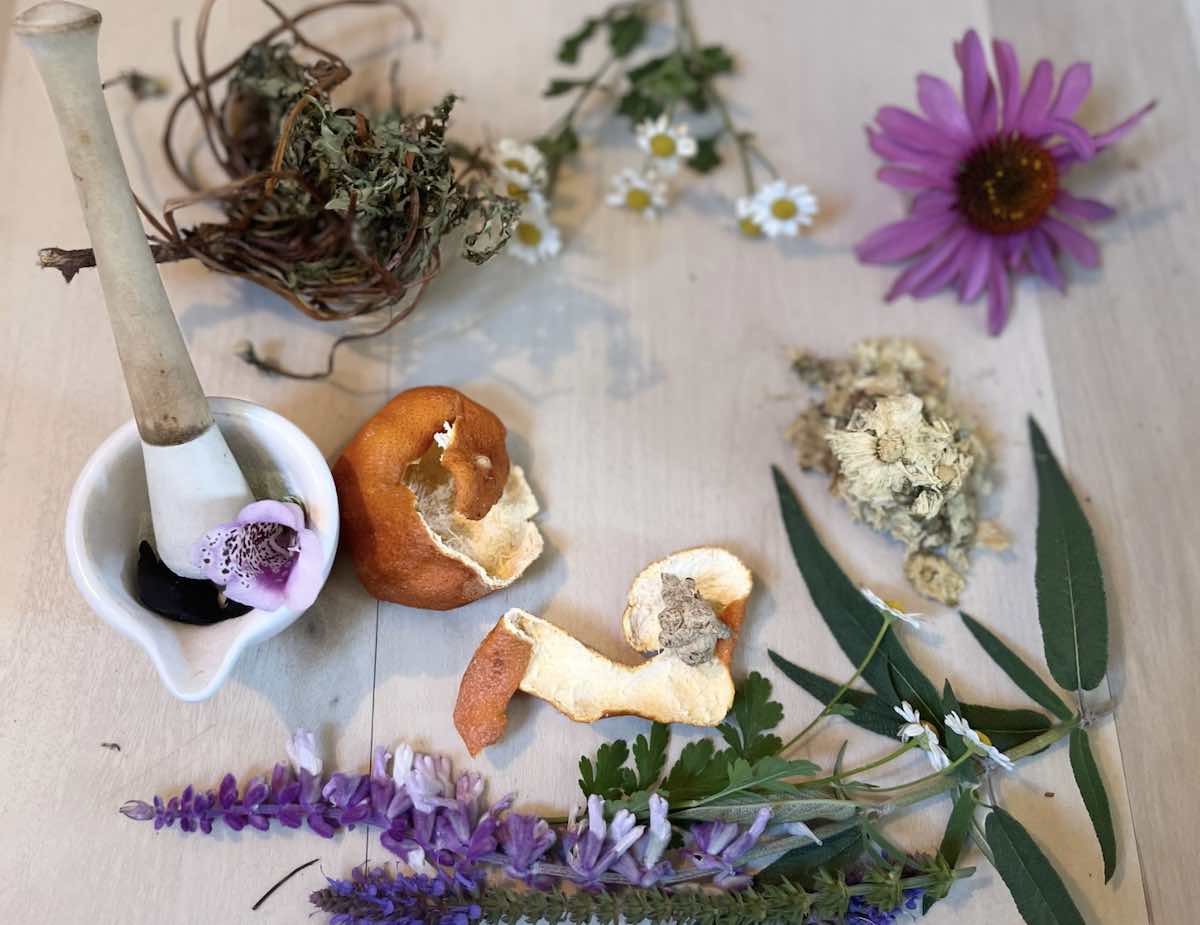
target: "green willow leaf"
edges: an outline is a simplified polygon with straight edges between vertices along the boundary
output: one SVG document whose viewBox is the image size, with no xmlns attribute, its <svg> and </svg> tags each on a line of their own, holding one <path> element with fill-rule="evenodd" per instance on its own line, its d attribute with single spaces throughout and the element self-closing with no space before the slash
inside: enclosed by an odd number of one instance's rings
<svg viewBox="0 0 1200 925">
<path fill-rule="evenodd" d="M 1100 845 L 1104 866 L 1104 878 L 1106 883 L 1110 881 L 1115 871 L 1116 863 L 1116 837 L 1109 802 L 1102 778 L 1092 752 L 1086 731 L 1077 728 L 1071 732 L 1069 750 L 1070 761 L 1077 785 L 1089 814 Z"/>
<path fill-rule="evenodd" d="M 730 821 L 745 825 L 752 823 L 762 807 L 768 805 L 772 808 L 771 820 L 772 824 L 820 819 L 840 821 L 852 818 L 858 811 L 858 805 L 852 801 L 820 798 L 770 799 L 763 797 L 744 797 L 726 802 L 687 809 L 672 813 L 673 818 L 687 820 L 708 821 L 713 820 Z"/>
<path fill-rule="evenodd" d="M 1039 507 L 1036 539 L 1037 555 L 1035 577 L 1039 614 L 1047 663 L 1055 682 L 1069 690 L 1089 690 L 1097 687 L 1107 670 L 1108 621 L 1102 573 L 1092 531 L 1080 505 L 1036 421 L 1028 419 L 1039 492 Z"/>
<path fill-rule="evenodd" d="M 1011 894 L 1020 913 L 1028 925 L 1085 925 L 1084 919 L 1069 894 L 1061 878 L 1045 855 L 1018 821 L 1002 809 L 995 809 L 986 819 L 986 838 L 995 858 L 995 865 Z"/>
<path fill-rule="evenodd" d="M 964 612 L 960 612 L 961 617 L 972 634 L 987 653 L 1021 690 L 1037 703 L 1061 719 L 1070 720 L 1074 714 L 1063 701 L 1037 674 L 1028 664 L 999 638 L 974 618 Z"/>
<path fill-rule="evenodd" d="M 986 733 L 993 745 L 1002 751 L 1007 751 L 1040 735 L 1051 727 L 1051 721 L 1044 714 L 1024 709 L 1007 709 L 979 705 L 962 702 L 960 706 L 961 714 L 975 730 Z"/>
<path fill-rule="evenodd" d="M 863 661 L 882 624 L 883 618 L 848 578 L 822 544 L 790 485 L 778 467 L 772 469 L 785 527 L 794 556 L 815 605 L 851 663 L 857 665 Z M 894 688 L 892 674 L 904 679 L 919 701 L 929 704 L 938 704 L 937 692 L 931 681 L 917 668 L 894 634 L 890 632 L 884 638 L 877 655 L 863 670 L 862 677 L 884 700 L 894 705 L 902 699 Z"/>
<path fill-rule="evenodd" d="M 809 882 L 813 873 L 819 869 L 834 871 L 850 866 L 859 860 L 864 850 L 864 837 L 859 826 L 855 825 L 843 831 L 825 838 L 822 845 L 810 845 L 790 851 L 760 872 L 757 879 L 762 883 L 771 883 L 786 879 L 795 882 Z"/>
<path fill-rule="evenodd" d="M 957 760 L 966 752 L 967 747 L 962 737 L 948 728 L 942 722 L 943 739 L 947 753 L 952 760 Z M 963 715 L 963 710 L 957 699 L 948 678 L 944 683 L 941 703 L 945 714 L 956 712 L 970 723 L 969 719 Z M 961 768 L 956 773 L 960 773 L 965 769 Z"/>
<path fill-rule="evenodd" d="M 891 705 L 874 693 L 849 688 L 843 695 L 841 701 L 850 706 L 853 711 L 845 715 L 847 719 L 864 729 L 889 738 L 894 738 L 900 725 L 900 720 L 894 712 Z M 769 657 L 784 675 L 820 702 L 827 705 L 832 699 L 840 685 L 791 662 L 772 650 L 768 650 Z"/>
</svg>

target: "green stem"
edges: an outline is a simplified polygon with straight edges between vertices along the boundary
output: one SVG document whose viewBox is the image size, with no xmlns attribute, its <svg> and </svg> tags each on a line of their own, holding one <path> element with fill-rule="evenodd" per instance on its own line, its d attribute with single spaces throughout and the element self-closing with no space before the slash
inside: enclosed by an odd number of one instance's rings
<svg viewBox="0 0 1200 925">
<path fill-rule="evenodd" d="M 749 196 L 754 194 L 755 188 L 751 153 L 755 150 L 748 134 L 737 130 L 725 100 L 712 84 L 711 78 L 705 77 L 701 82 L 706 93 L 720 117 L 724 133 L 730 136 L 737 149 L 745 192 Z M 699 49 L 700 45 L 691 14 L 688 0 L 675 0 L 675 4 L 681 41 L 681 46 L 685 40 L 690 52 L 694 53 Z"/>
<path fill-rule="evenodd" d="M 616 61 L 615 56 L 610 56 L 576 92 L 574 100 L 567 110 L 558 117 L 541 137 L 549 139 L 556 138 L 569 127 L 573 127 L 574 121 L 584 103 L 599 86 Z M 545 192 L 547 199 L 552 198 L 553 193 L 563 161 L 561 156 L 556 155 L 547 159 L 547 178 Z"/>
<path fill-rule="evenodd" d="M 890 792 L 906 789 L 947 777 L 955 770 L 976 754 L 969 749 L 962 755 L 953 761 L 943 769 L 913 781 L 888 787 L 874 788 L 872 793 Z"/>
<path fill-rule="evenodd" d="M 829 783 L 840 782 L 884 765 L 913 749 L 917 744 L 917 739 L 912 739 L 881 758 L 867 764 L 836 774 L 811 780 L 803 780 L 798 782 L 801 786 L 809 787 Z"/>
<path fill-rule="evenodd" d="M 887 614 L 881 614 L 883 620 L 880 628 L 865 657 L 848 680 L 842 684 L 833 697 L 820 713 L 805 727 L 779 750 L 779 754 L 783 754 L 792 748 L 808 734 L 819 722 L 829 714 L 829 710 L 840 701 L 853 684 L 862 674 L 877 652 L 886 634 L 893 622 L 893 618 Z"/>
</svg>

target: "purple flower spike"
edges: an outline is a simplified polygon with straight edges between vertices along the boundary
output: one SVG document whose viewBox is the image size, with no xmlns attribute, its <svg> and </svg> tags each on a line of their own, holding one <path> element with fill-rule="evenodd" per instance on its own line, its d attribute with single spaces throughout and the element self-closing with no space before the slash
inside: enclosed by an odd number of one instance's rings
<svg viewBox="0 0 1200 925">
<path fill-rule="evenodd" d="M 574 812 L 567 831 L 563 838 L 563 847 L 566 864 L 575 873 L 573 879 L 581 885 L 590 888 L 598 888 L 602 876 L 634 845 L 643 834 L 645 827 L 636 825 L 636 817 L 625 809 L 618 812 L 610 824 L 606 824 L 604 817 L 604 800 L 595 794 L 588 798 L 588 819 L 575 825 Z"/>
<path fill-rule="evenodd" d="M 988 331 L 997 335 L 1008 322 L 1011 274 L 1036 274 L 1061 291 L 1067 286 L 1057 259 L 1064 252 L 1089 269 L 1100 265 L 1097 245 L 1070 222 L 1103 220 L 1116 213 L 1108 205 L 1072 195 L 1062 184 L 1072 165 L 1088 161 L 1133 129 L 1154 104 L 1149 104 L 1111 130 L 1094 135 L 1073 119 L 1093 84 L 1089 63 L 1075 63 L 1064 71 L 1055 94 L 1052 62 L 1039 60 L 1023 93 L 1017 56 L 1011 44 L 997 39 L 992 45 L 997 81 L 991 76 L 982 42 L 972 29 L 953 48 L 963 76 L 961 100 L 946 81 L 923 73 L 917 79 L 917 98 L 921 116 L 894 106 L 881 107 L 867 133 L 869 147 L 886 162 L 877 175 L 883 182 L 914 194 L 907 217 L 877 230 L 857 245 L 856 253 L 863 263 L 909 263 L 886 294 L 888 302 L 905 294 L 920 299 L 954 287 L 960 302 L 970 303 L 986 292 Z"/>
<path fill-rule="evenodd" d="M 714 871 L 713 884 L 723 889 L 741 889 L 749 885 L 752 879 L 749 875 L 740 873 L 738 869 L 744 856 L 752 849 L 764 831 L 772 813 L 768 807 L 764 807 L 758 813 L 753 824 L 743 833 L 737 823 L 716 821 L 702 823 L 693 827 L 688 834 L 688 841 L 693 863 L 698 869 Z"/>
<path fill-rule="evenodd" d="M 667 801 L 655 793 L 649 797 L 650 822 L 645 834 L 635 843 L 630 851 L 618 860 L 613 868 L 635 885 L 642 887 L 653 887 L 673 872 L 672 864 L 662 859 L 671 838 L 672 830 L 668 817 L 669 807 Z"/>
<path fill-rule="evenodd" d="M 322 550 L 316 532 L 306 528 L 304 510 L 296 503 L 265 500 L 255 502 L 241 509 L 235 522 L 220 525 L 207 532 L 193 547 L 192 560 L 208 579 L 223 587 L 228 598 L 258 609 L 272 611 L 284 606 L 294 610 L 304 610 L 312 604 L 320 589 L 322 577 Z"/>
<path fill-rule="evenodd" d="M 556 841 L 556 836 L 545 820 L 528 814 L 509 813 L 498 828 L 498 842 L 508 861 L 505 871 L 510 877 L 532 884 L 532 865 L 541 859 Z"/>
</svg>

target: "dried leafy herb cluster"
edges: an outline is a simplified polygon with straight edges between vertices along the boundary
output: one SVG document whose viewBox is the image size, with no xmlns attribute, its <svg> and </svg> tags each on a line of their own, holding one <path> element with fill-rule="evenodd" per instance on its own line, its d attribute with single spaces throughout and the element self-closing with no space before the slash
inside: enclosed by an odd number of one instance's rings
<svg viewBox="0 0 1200 925">
<path fill-rule="evenodd" d="M 439 271 L 444 238 L 455 229 L 466 227 L 464 256 L 479 264 L 501 250 L 512 231 L 520 204 L 494 193 L 486 183 L 457 179 L 445 136 L 455 97 L 449 96 L 427 113 L 387 112 L 376 116 L 334 104 L 330 94 L 351 75 L 344 59 L 304 38 L 298 24 L 320 11 L 377 3 L 348 0 L 317 4 L 289 17 L 267 4 L 282 20 L 233 61 L 214 72 L 206 67 L 204 49 L 213 0 L 207 0 L 199 16 L 196 37 L 198 72 L 194 81 L 179 59 L 185 90 L 171 107 L 162 141 L 172 170 L 191 194 L 166 202 L 161 219 L 142 209 L 155 231 L 152 241 L 159 262 L 195 257 L 213 270 L 242 277 L 274 291 L 314 320 L 340 320 L 394 308 L 384 331 L 410 313 L 426 283 Z M 214 188 L 199 176 L 191 159 L 177 155 L 179 115 L 190 107 L 199 115 L 206 149 L 227 180 Z M 95 265 L 91 251 L 42 250 L 42 264 L 60 269 L 68 281 L 80 267 Z M 181 228 L 176 215 L 181 209 L 204 202 L 217 204 L 225 219 Z M 280 372 L 250 351 L 246 359 Z"/>
</svg>

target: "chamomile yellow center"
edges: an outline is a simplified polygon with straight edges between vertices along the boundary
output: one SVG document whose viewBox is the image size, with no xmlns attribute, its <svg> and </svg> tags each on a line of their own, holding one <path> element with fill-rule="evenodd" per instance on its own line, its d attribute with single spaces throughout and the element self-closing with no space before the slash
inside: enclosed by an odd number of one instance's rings
<svg viewBox="0 0 1200 925">
<path fill-rule="evenodd" d="M 795 202 L 791 198 L 782 197 L 774 200 L 771 204 L 771 213 L 776 219 L 785 220 L 793 218 L 797 215 L 798 209 Z"/>
<path fill-rule="evenodd" d="M 990 738 L 984 733 L 980 731 L 975 731 L 980 741 L 983 745 L 988 747 L 992 746 L 992 742 Z"/>
<path fill-rule="evenodd" d="M 677 149 L 676 141 L 671 135 L 664 133 L 658 133 L 651 138 L 649 143 L 650 151 L 655 157 L 666 158 L 674 156 Z"/>
<path fill-rule="evenodd" d="M 993 234 L 1011 234 L 1034 228 L 1052 206 L 1058 190 L 1058 168 L 1053 156 L 1039 144 L 1019 134 L 996 135 L 973 151 L 966 157 L 955 179 L 958 209 L 975 229 Z"/>
<path fill-rule="evenodd" d="M 651 197 L 648 191 L 644 189 L 635 187 L 628 190 L 625 196 L 625 203 L 628 208 L 637 211 L 645 211 L 651 204 Z"/>
<path fill-rule="evenodd" d="M 510 181 L 507 185 L 507 193 L 508 197 L 518 200 L 525 203 L 529 197 L 529 193 L 527 189 Z"/>
<path fill-rule="evenodd" d="M 531 247 L 535 247 L 541 242 L 543 235 L 541 229 L 535 224 L 528 222 L 519 222 L 515 233 L 518 240 L 521 244 Z"/>
<path fill-rule="evenodd" d="M 739 220 L 739 228 L 742 233 L 749 237 L 759 237 L 763 234 L 761 226 L 750 217 L 745 217 Z"/>
<path fill-rule="evenodd" d="M 522 174 L 528 173 L 528 168 L 524 161 L 515 158 L 511 158 L 503 161 L 503 167 Z"/>
</svg>

